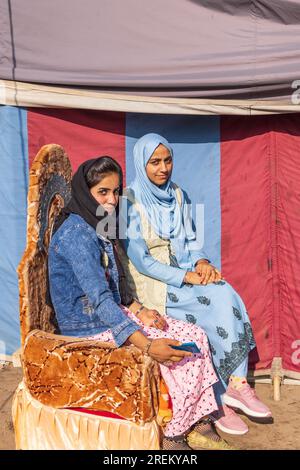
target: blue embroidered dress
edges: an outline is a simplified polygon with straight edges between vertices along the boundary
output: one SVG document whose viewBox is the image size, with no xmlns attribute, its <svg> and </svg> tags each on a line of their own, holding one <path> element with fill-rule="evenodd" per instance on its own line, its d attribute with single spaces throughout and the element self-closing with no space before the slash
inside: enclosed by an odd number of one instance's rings
<svg viewBox="0 0 300 470">
<path fill-rule="evenodd" d="M 188 285 L 183 282 L 186 271 L 195 269 L 195 263 L 200 259 L 210 259 L 197 243 L 196 236 L 192 224 L 185 224 L 190 212 L 187 195 L 181 191 L 181 205 L 179 204 L 174 191 L 174 185 L 171 181 L 163 188 L 156 186 L 149 181 L 145 171 L 146 164 L 156 147 L 161 143 L 170 150 L 172 155 L 172 149 L 164 138 L 155 134 L 149 134 L 138 141 L 134 150 L 134 154 L 137 176 L 130 188 L 134 195 L 135 201 L 143 207 L 155 232 L 160 237 L 169 239 L 171 247 L 170 265 L 159 262 L 151 254 L 145 239 L 142 234 L 140 214 L 135 205 L 130 203 L 122 213 L 122 217 L 127 218 L 127 234 L 123 244 L 128 257 L 139 273 L 154 278 L 167 284 L 166 314 L 174 318 L 198 325 L 204 329 L 209 339 L 214 364 L 218 375 L 224 387 L 219 384 L 215 393 L 218 401 L 228 383 L 231 374 L 242 377 L 247 375 L 248 365 L 248 354 L 255 347 L 255 343 L 248 314 L 241 298 L 231 285 L 223 280 L 217 283 L 205 285 Z M 158 214 L 153 217 L 156 207 L 164 212 L 167 207 L 170 222 L 169 237 L 164 232 L 165 228 L 160 225 Z M 159 204 L 162 198 L 163 205 Z"/>
<path fill-rule="evenodd" d="M 124 241 L 124 245 L 127 255 L 139 272 L 167 283 L 166 314 L 174 318 L 198 325 L 203 328 L 209 339 L 214 364 L 219 377 L 225 386 L 231 374 L 239 376 L 246 376 L 248 367 L 248 353 L 255 347 L 255 343 L 249 318 L 244 303 L 239 295 L 228 282 L 222 280 L 217 283 L 205 285 L 191 285 L 182 283 L 187 270 L 194 270 L 194 264 L 197 260 L 208 257 L 203 250 L 195 251 L 190 251 L 189 247 L 193 240 L 186 240 L 186 249 L 181 251 L 179 260 L 175 255 L 170 257 L 170 265 L 163 264 L 151 257 L 145 240 L 141 237 L 131 237 L 131 234 L 140 232 L 140 214 L 129 204 L 128 219 L 128 237 Z"/>
</svg>

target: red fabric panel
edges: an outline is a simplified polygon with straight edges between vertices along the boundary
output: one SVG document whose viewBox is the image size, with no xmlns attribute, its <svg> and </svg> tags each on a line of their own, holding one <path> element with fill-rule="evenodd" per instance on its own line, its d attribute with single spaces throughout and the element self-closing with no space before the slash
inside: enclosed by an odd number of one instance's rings
<svg viewBox="0 0 300 470">
<path fill-rule="evenodd" d="M 53 143 L 61 145 L 65 150 L 72 164 L 73 172 L 84 161 L 88 159 L 103 155 L 108 155 L 116 159 L 122 167 L 125 176 L 125 113 L 117 113 L 76 109 L 37 109 L 31 108 L 28 112 L 28 130 L 29 164 L 31 165 L 33 159 L 42 145 Z"/>
<path fill-rule="evenodd" d="M 281 356 L 283 360 L 283 368 L 300 372 L 300 251 L 300 115 L 289 115 L 285 116 L 278 116 L 272 134 L 272 144 L 278 161 L 274 169 L 274 189 L 277 207 L 275 225 L 278 259 L 279 293 L 279 309 L 280 315 L 278 325 L 280 332 Z"/>
<path fill-rule="evenodd" d="M 92 410 L 84 408 L 69 408 L 69 409 L 80 412 L 88 414 L 96 415 L 96 416 L 112 418 L 116 419 L 125 420 L 125 418 L 111 412 L 106 411 L 102 411 Z"/>
<path fill-rule="evenodd" d="M 276 340 L 273 325 L 273 296 L 272 273 L 270 269 L 271 247 L 270 218 L 270 176 L 268 120 L 264 117 L 221 117 L 221 244 L 222 272 L 227 281 L 231 283 L 243 298 L 251 320 L 258 349 L 250 355 L 250 367 L 265 368 L 271 365 Z"/>
</svg>

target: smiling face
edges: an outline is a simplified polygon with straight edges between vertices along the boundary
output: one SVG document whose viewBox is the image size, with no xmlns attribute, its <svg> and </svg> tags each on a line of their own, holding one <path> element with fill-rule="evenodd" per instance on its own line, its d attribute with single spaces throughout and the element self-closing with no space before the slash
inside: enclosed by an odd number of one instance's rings
<svg viewBox="0 0 300 470">
<path fill-rule="evenodd" d="M 146 173 L 150 181 L 157 186 L 161 186 L 165 184 L 171 176 L 172 171 L 173 167 L 173 161 L 172 156 L 170 152 L 164 145 L 160 144 L 153 153 L 148 162 L 146 166 Z"/>
<path fill-rule="evenodd" d="M 118 173 L 108 173 L 101 179 L 99 183 L 90 188 L 90 192 L 95 199 L 108 213 L 108 214 L 112 214 L 117 206 L 119 201 L 120 186 L 120 182 Z"/>
</svg>

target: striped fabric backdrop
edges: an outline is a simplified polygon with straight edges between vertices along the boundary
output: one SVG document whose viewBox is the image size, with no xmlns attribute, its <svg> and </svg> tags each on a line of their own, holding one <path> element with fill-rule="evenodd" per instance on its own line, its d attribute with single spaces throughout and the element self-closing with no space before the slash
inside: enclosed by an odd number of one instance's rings
<svg viewBox="0 0 300 470">
<path fill-rule="evenodd" d="M 19 347 L 18 292 L 16 269 L 25 246 L 26 228 L 26 196 L 30 164 L 41 146 L 50 143 L 56 143 L 63 146 L 75 171 L 80 163 L 89 158 L 106 154 L 118 160 L 124 171 L 125 183 L 130 183 L 134 177 L 132 150 L 137 138 L 148 132 L 157 132 L 166 137 L 173 146 L 175 154 L 173 180 L 188 192 L 193 204 L 202 204 L 204 209 L 204 244 L 212 262 L 222 270 L 224 276 L 243 297 L 253 324 L 257 347 L 251 357 L 251 366 L 260 369 L 270 367 L 273 356 L 283 357 L 283 367 L 300 373 L 300 354 L 296 353 L 300 345 L 300 116 L 296 114 L 258 117 L 188 116 L 134 114 L 62 109 L 24 109 L 2 106 L 0 110 L 0 268 L 0 353 L 10 354 Z"/>
</svg>

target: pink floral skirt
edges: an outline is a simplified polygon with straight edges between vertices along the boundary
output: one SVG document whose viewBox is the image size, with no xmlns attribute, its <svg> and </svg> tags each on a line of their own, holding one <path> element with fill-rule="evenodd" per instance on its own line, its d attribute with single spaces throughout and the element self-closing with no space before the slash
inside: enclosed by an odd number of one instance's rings
<svg viewBox="0 0 300 470">
<path fill-rule="evenodd" d="M 152 339 L 164 338 L 173 339 L 183 342 L 195 342 L 201 351 L 201 353 L 195 354 L 176 363 L 169 365 L 160 364 L 161 373 L 167 385 L 172 402 L 173 415 L 172 419 L 166 426 L 164 430 L 164 434 L 170 437 L 182 434 L 187 431 L 190 427 L 204 416 L 208 415 L 218 409 L 215 399 L 212 385 L 218 381 L 212 362 L 210 352 L 207 336 L 203 330 L 198 326 L 165 316 L 167 324 L 164 330 L 148 327 L 142 324 L 134 314 L 125 307 L 121 306 L 123 312 L 141 327 L 145 335 Z M 111 330 L 96 335 L 91 338 L 103 341 L 114 342 Z"/>
</svg>

